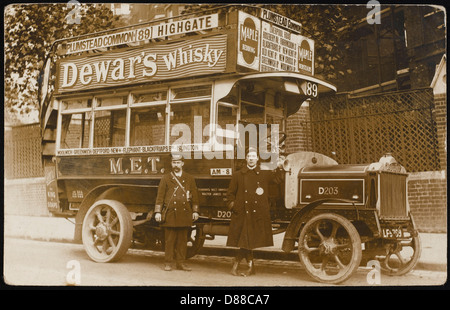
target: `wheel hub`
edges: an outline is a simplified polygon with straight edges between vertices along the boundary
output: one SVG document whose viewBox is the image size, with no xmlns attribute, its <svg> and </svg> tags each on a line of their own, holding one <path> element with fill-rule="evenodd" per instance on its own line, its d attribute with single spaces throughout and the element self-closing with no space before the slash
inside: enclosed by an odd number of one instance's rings
<svg viewBox="0 0 450 310">
<path fill-rule="evenodd" d="M 105 240 L 109 235 L 109 230 L 107 226 L 101 223 L 102 224 L 97 225 L 96 228 L 95 232 L 97 236 L 100 240 Z"/>
<path fill-rule="evenodd" d="M 325 240 L 320 244 L 319 249 L 320 253 L 323 254 L 328 255 L 335 254 L 337 247 L 337 246 L 333 239 L 326 239 L 328 240 Z"/>
</svg>

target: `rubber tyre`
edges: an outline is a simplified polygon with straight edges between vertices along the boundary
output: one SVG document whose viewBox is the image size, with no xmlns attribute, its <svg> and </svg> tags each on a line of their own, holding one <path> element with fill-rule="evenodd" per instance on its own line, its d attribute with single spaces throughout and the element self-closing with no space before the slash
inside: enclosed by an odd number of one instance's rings
<svg viewBox="0 0 450 310">
<path fill-rule="evenodd" d="M 319 282 L 330 284 L 335 284 L 343 282 L 350 278 L 360 265 L 362 254 L 361 240 L 358 232 L 352 223 L 342 216 L 332 213 L 324 213 L 313 217 L 305 224 L 300 233 L 298 244 L 298 252 L 300 260 L 309 275 L 314 279 Z M 336 263 L 338 272 L 335 274 L 329 274 L 327 267 L 331 257 Z M 319 224 L 331 225 L 331 232 L 327 237 L 325 231 L 322 231 L 320 236 L 317 232 L 320 229 Z M 333 238 L 338 237 L 337 232 L 343 240 L 349 239 L 343 244 L 336 243 Z M 337 255 L 342 255 L 344 249 L 347 253 L 345 262 Z M 311 240 L 315 240 L 317 247 L 311 246 Z M 328 248 L 332 253 L 325 254 L 323 250 Z M 349 250 L 351 253 L 349 258 L 348 256 Z M 319 269 L 315 265 L 320 265 Z"/>
<path fill-rule="evenodd" d="M 386 256 L 382 259 L 380 259 L 381 272 L 386 275 L 393 276 L 398 276 L 403 275 L 411 271 L 416 265 L 420 257 L 421 253 L 421 241 L 418 234 L 415 236 L 411 236 L 411 240 L 410 244 L 414 252 L 412 256 L 405 263 L 401 263 L 401 266 L 399 267 L 390 266 L 389 259 L 390 256 L 394 256 L 401 255 L 396 252 L 390 254 Z"/>
<path fill-rule="evenodd" d="M 117 200 L 97 200 L 89 209 L 84 218 L 82 228 L 82 241 L 86 252 L 93 261 L 103 263 L 117 261 L 125 254 L 131 245 L 132 240 L 133 226 L 132 220 L 130 214 L 125 206 Z"/>
</svg>

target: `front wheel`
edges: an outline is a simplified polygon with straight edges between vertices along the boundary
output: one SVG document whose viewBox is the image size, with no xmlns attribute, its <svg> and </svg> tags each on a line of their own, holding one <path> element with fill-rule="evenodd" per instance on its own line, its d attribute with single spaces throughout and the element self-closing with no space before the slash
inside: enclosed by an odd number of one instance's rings
<svg viewBox="0 0 450 310">
<path fill-rule="evenodd" d="M 337 214 L 329 213 L 324 213 L 314 217 L 307 222 L 300 233 L 298 245 L 298 251 L 300 260 L 309 275 L 317 281 L 325 283 L 334 284 L 342 282 L 348 279 L 359 267 L 362 256 L 361 240 L 358 232 L 352 223 L 345 218 Z"/>
<path fill-rule="evenodd" d="M 89 257 L 96 262 L 111 262 L 120 259 L 127 251 L 131 244 L 133 229 L 133 225 L 131 217 L 126 207 L 120 202 L 113 200 L 99 200 L 92 205 L 87 212 L 83 221 L 82 232 L 82 239 L 84 247 Z"/>
<path fill-rule="evenodd" d="M 407 232 L 408 235 L 403 240 L 399 240 L 389 243 L 386 249 L 386 254 L 376 258 L 380 261 L 381 272 L 386 275 L 397 276 L 406 274 L 414 268 L 418 261 L 421 253 L 421 244 L 419 235 L 416 233 Z"/>
</svg>

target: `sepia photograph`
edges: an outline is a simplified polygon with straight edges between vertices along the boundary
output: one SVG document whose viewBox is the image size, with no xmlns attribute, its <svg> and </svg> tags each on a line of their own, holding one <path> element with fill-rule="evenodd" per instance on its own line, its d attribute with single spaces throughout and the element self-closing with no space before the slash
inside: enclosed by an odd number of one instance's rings
<svg viewBox="0 0 450 310">
<path fill-rule="evenodd" d="M 155 293 L 177 289 L 169 303 L 176 305 L 275 305 L 276 290 L 400 288 L 447 289 L 447 191 L 446 8 L 431 4 L 387 4 L 374 0 L 353 4 L 86 3 L 72 0 L 58 3 L 15 3 L 4 6 L 4 137 L 3 288 L 144 288 Z"/>
</svg>

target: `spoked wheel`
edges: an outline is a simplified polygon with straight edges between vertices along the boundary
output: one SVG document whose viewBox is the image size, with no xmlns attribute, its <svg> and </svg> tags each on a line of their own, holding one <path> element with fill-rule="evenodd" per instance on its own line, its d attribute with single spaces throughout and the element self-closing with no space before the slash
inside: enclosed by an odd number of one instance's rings
<svg viewBox="0 0 450 310">
<path fill-rule="evenodd" d="M 187 251 L 186 258 L 190 258 L 196 255 L 201 248 L 202 248 L 205 241 L 205 235 L 204 237 L 202 226 L 197 225 L 194 227 L 192 227 L 188 234 L 188 246 Z"/>
<path fill-rule="evenodd" d="M 99 200 L 90 207 L 84 218 L 82 229 L 82 239 L 86 252 L 91 259 L 97 262 L 109 262 L 118 260 L 126 253 L 131 244 L 133 230 L 132 219 L 126 207 L 120 202 L 112 200 Z"/>
<path fill-rule="evenodd" d="M 329 213 L 324 213 L 314 217 L 306 223 L 299 236 L 298 249 L 299 257 L 301 262 L 310 276 L 320 282 L 334 284 L 342 282 L 348 279 L 359 267 L 362 256 L 362 252 L 360 236 L 356 229 L 350 221 L 340 215 Z"/>
<path fill-rule="evenodd" d="M 405 232 L 407 235 L 404 240 L 396 240 L 389 244 L 386 250 L 387 254 L 384 256 L 378 256 L 377 258 L 380 262 L 381 272 L 384 274 L 394 276 L 403 275 L 409 272 L 417 263 L 421 253 L 421 244 L 419 235 L 411 233 Z"/>
</svg>

